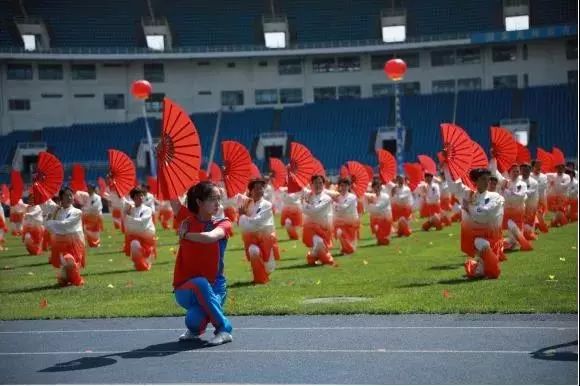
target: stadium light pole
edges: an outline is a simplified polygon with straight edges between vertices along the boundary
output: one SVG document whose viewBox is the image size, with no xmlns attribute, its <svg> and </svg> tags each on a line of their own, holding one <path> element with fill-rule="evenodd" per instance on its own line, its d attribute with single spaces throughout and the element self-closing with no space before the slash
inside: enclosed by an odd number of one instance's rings
<svg viewBox="0 0 580 386">
<path fill-rule="evenodd" d="M 136 80 L 131 85 L 131 92 L 134 97 L 142 102 L 142 114 L 144 119 L 146 131 L 146 136 L 149 148 L 150 173 L 152 177 L 156 177 L 156 167 L 155 163 L 153 143 L 150 129 L 148 124 L 146 108 L 146 101 L 150 96 L 152 91 L 152 87 L 150 83 L 146 80 Z"/>
<path fill-rule="evenodd" d="M 404 131 L 402 123 L 400 107 L 400 88 L 399 83 L 403 78 L 407 68 L 406 63 L 400 59 L 392 59 L 387 61 L 385 65 L 384 70 L 388 78 L 394 82 L 395 100 L 395 124 L 397 144 L 396 151 L 397 167 L 399 175 L 403 175 L 404 151 Z"/>
<path fill-rule="evenodd" d="M 156 168 L 153 143 L 151 133 L 148 122 L 146 110 L 145 101 L 143 101 L 142 106 L 142 111 L 145 124 L 147 141 L 148 143 L 149 149 L 150 173 L 152 177 L 156 177 Z"/>
<path fill-rule="evenodd" d="M 209 177 L 211 164 L 213 160 L 215 153 L 215 149 L 217 145 L 217 141 L 221 124 L 221 120 L 222 116 L 223 108 L 219 108 L 218 112 L 214 134 L 210 151 L 210 154 L 206 168 L 206 173 Z"/>
</svg>

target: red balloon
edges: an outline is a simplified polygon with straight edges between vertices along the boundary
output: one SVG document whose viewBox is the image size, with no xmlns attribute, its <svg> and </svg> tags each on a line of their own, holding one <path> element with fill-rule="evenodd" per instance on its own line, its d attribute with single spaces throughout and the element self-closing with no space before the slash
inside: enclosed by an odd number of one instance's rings
<svg viewBox="0 0 580 386">
<path fill-rule="evenodd" d="M 131 88 L 131 92 L 134 97 L 138 99 L 142 99 L 143 100 L 149 98 L 150 94 L 151 94 L 152 88 L 151 84 L 146 80 L 138 80 L 133 82 Z"/>
<path fill-rule="evenodd" d="M 406 63 L 401 59 L 395 59 L 390 60 L 385 63 L 384 70 L 387 76 L 392 80 L 397 81 L 402 79 L 406 73 L 407 67 Z"/>
</svg>

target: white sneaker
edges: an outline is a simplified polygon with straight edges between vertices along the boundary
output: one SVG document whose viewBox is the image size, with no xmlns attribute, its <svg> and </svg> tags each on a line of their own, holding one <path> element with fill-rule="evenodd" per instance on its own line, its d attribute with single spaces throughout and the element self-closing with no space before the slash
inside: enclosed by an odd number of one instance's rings
<svg viewBox="0 0 580 386">
<path fill-rule="evenodd" d="M 234 341 L 233 340 L 232 336 L 229 332 L 222 331 L 215 335 L 215 337 L 208 342 L 208 344 L 214 346 L 223 344 Z"/>
<path fill-rule="evenodd" d="M 181 341 L 189 341 L 193 340 L 200 339 L 200 335 L 195 334 L 188 329 L 183 334 L 179 336 L 178 340 Z"/>
</svg>

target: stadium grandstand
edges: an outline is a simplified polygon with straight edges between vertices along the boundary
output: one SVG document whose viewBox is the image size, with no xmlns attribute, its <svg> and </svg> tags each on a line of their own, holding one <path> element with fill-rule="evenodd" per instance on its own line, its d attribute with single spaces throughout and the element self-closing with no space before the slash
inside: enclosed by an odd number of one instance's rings
<svg viewBox="0 0 580 386">
<path fill-rule="evenodd" d="M 481 145 L 489 144 L 489 127 L 499 124 L 510 129 L 535 153 L 537 147 L 559 146 L 569 159 L 577 160 L 578 109 L 578 77 L 577 1 L 573 0 L 187 0 L 103 0 L 92 2 L 69 0 L 0 0 L 0 183 L 8 183 L 11 168 L 21 170 L 26 182 L 30 180 L 39 151 L 50 150 L 64 163 L 67 175 L 75 162 L 86 166 L 88 182 L 107 173 L 107 148 L 116 148 L 129 154 L 137 163 L 140 178 L 145 178 L 148 163 L 142 104 L 129 91 L 133 81 L 146 78 L 154 87 L 145 107 L 154 139 L 159 135 L 163 96 L 168 96 L 188 110 L 201 136 L 204 159 L 208 157 L 215 129 L 219 127 L 218 141 L 229 139 L 244 143 L 263 172 L 267 172 L 268 156 L 285 156 L 290 140 L 304 143 L 333 175 L 344 162 L 353 159 L 376 165 L 376 148 L 396 149 L 394 88 L 383 72 L 385 61 L 396 56 L 406 61 L 408 70 L 401 84 L 401 119 L 405 132 L 404 158 L 413 160 L 419 153 L 434 156 L 440 144 L 439 125 L 443 122 L 457 122 Z M 222 160 L 218 145 L 216 159 Z"/>
</svg>

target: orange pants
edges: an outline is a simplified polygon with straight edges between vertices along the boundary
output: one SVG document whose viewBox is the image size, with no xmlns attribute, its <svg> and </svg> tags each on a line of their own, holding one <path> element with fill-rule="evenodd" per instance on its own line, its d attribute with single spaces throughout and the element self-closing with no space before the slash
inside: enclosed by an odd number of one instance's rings
<svg viewBox="0 0 580 386">
<path fill-rule="evenodd" d="M 170 209 L 160 209 L 159 212 L 159 219 L 164 230 L 165 229 L 170 229 L 170 221 L 173 217 L 173 211 Z"/>
<path fill-rule="evenodd" d="M 370 215 L 370 226 L 377 240 L 378 245 L 389 245 L 390 241 L 389 237 L 390 237 L 392 225 L 392 218 L 388 217 Z"/>
<path fill-rule="evenodd" d="M 422 229 L 428 231 L 431 227 L 435 227 L 437 230 L 441 230 L 443 226 L 440 215 L 441 215 L 441 207 L 439 203 L 430 204 L 425 202 L 423 205 L 426 216 L 429 219 L 423 224 Z"/>
<path fill-rule="evenodd" d="M 281 226 L 285 227 L 287 231 L 288 235 L 291 240 L 298 240 L 299 238 L 297 227 L 302 226 L 303 221 L 303 217 L 300 208 L 291 206 L 286 206 L 282 208 L 281 217 Z M 286 225 L 286 220 L 290 221 L 292 225 Z"/>
<path fill-rule="evenodd" d="M 156 247 L 156 242 L 153 235 L 132 233 L 125 235 L 125 240 L 124 249 L 125 255 L 131 257 L 132 260 L 137 271 L 146 271 L 151 269 L 151 258 L 157 256 Z M 139 243 L 139 248 L 132 242 L 137 240 Z"/>
<path fill-rule="evenodd" d="M 504 230 L 508 229 L 508 221 L 511 220 L 516 224 L 520 231 L 523 231 L 525 214 L 523 208 L 519 208 L 505 207 L 504 209 L 504 213 L 502 227 Z"/>
<path fill-rule="evenodd" d="M 578 221 L 578 198 L 570 198 L 568 202 L 569 207 L 568 208 L 568 219 L 570 222 L 574 222 Z"/>
<path fill-rule="evenodd" d="M 31 225 L 27 224 L 23 226 L 22 238 L 24 243 L 27 250 L 30 255 L 38 255 L 42 253 L 42 248 L 44 231 L 44 227 L 40 225 Z"/>
<path fill-rule="evenodd" d="M 315 265 L 317 260 L 325 264 L 333 264 L 334 261 L 329 251 L 332 246 L 332 229 L 310 221 L 304 221 L 302 241 L 311 250 L 307 255 L 307 261 L 309 265 Z M 315 235 L 321 239 L 324 244 L 315 250 Z"/>
<path fill-rule="evenodd" d="M 254 279 L 254 283 L 259 284 L 266 284 L 269 280 L 269 275 L 272 271 L 274 266 L 272 261 L 270 261 L 271 257 L 278 261 L 280 259 L 279 248 L 278 248 L 276 235 L 274 232 L 270 233 L 260 232 L 250 232 L 242 234 L 246 257 L 251 263 Z M 260 251 L 252 251 L 252 246 L 257 247 Z"/>
<path fill-rule="evenodd" d="M 398 223 L 398 230 L 397 232 L 399 237 L 406 236 L 410 236 L 412 233 L 408 223 L 412 214 L 412 206 L 405 206 L 394 203 L 392 205 L 392 211 L 393 221 Z"/>
<path fill-rule="evenodd" d="M 42 250 L 47 252 L 52 244 L 52 235 L 48 229 L 44 227 L 44 231 L 42 243 Z"/>
<path fill-rule="evenodd" d="M 9 219 L 10 219 L 12 231 L 11 230 L 12 235 L 17 236 L 21 236 L 22 234 L 22 229 L 23 213 L 21 212 L 11 211 Z"/>
<path fill-rule="evenodd" d="M 461 250 L 472 258 L 479 254 L 484 264 L 484 275 L 489 278 L 498 278 L 501 272 L 499 262 L 504 259 L 502 231 L 499 227 L 483 226 L 467 223 L 462 220 L 461 227 Z M 474 260 L 468 259 L 464 265 L 466 273 L 468 277 L 475 277 L 476 264 Z M 475 242 L 476 238 L 480 238 L 489 242 L 490 247 L 480 252 L 475 247 Z"/>
<path fill-rule="evenodd" d="M 83 285 L 84 281 L 80 274 L 80 269 L 85 267 L 86 261 L 86 256 L 84 240 L 77 234 L 60 235 L 56 234 L 52 238 L 50 262 L 55 268 L 62 268 L 61 273 L 57 277 L 58 282 L 62 287 L 70 284 L 78 286 Z"/>
<path fill-rule="evenodd" d="M 100 233 L 103 229 L 103 220 L 101 215 L 89 213 L 85 213 L 82 217 L 85 234 L 87 241 L 88 247 L 98 247 L 100 244 Z"/>
<path fill-rule="evenodd" d="M 549 195 L 547 198 L 548 211 L 554 212 L 554 216 L 550 224 L 555 227 L 565 225 L 569 222 L 566 215 L 566 205 L 569 199 L 563 195 Z"/>
<path fill-rule="evenodd" d="M 113 208 L 112 211 L 112 215 L 114 227 L 116 229 L 120 229 L 122 233 L 125 233 L 125 231 L 122 217 L 122 213 L 120 208 Z"/>
<path fill-rule="evenodd" d="M 341 252 L 345 254 L 351 254 L 356 251 L 357 241 L 357 237 L 359 225 L 360 221 L 356 221 L 336 220 L 335 218 L 334 225 L 334 232 L 335 236 L 339 241 L 341 245 Z"/>
</svg>

